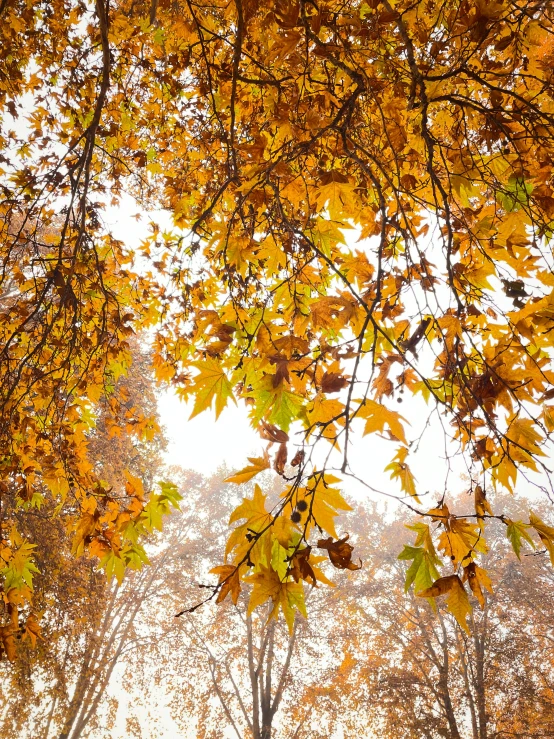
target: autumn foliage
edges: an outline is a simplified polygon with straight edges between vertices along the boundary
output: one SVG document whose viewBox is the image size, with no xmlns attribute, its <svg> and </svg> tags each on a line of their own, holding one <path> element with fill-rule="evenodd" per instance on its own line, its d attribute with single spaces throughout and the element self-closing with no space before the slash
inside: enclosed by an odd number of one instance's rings
<svg viewBox="0 0 554 739">
<path fill-rule="evenodd" d="M 91 462 L 90 446 L 100 407 L 108 408 L 111 435 L 147 440 L 157 433 L 155 425 L 129 397 L 122 379 L 133 372 L 131 337 L 146 329 L 155 375 L 191 404 L 193 416 L 214 407 L 216 418 L 230 402 L 243 403 L 267 448 L 230 478 L 239 484 L 271 466 L 287 483 L 279 501 L 258 489 L 233 512 L 225 562 L 217 568 L 211 597 L 237 599 L 243 583 L 251 584 L 250 611 L 270 601 L 272 616 L 282 611 L 291 629 L 296 611 L 305 614 L 304 587 L 325 580 L 318 566 L 327 556 L 338 569 L 359 566 L 335 519 L 349 507 L 340 490 L 341 480 L 353 476 L 371 488 L 371 470 L 354 469 L 348 457 L 355 437 L 377 435 L 388 441 L 390 490 L 421 516 L 411 524 L 416 537 L 401 556 L 412 562 L 407 579 L 423 597 L 444 597 L 463 627 L 470 610 L 469 591 L 481 602 L 490 582 L 483 566 L 490 517 L 498 517 L 518 557 L 522 545 L 545 548 L 554 562 L 554 529 L 532 511 L 518 519 L 494 499 L 527 478 L 552 493 L 548 457 L 554 425 L 552 226 L 554 219 L 554 47 L 552 6 L 547 0 L 307 1 L 94 0 L 2 1 L 0 5 L 0 392 L 1 556 L 5 614 L 2 629 L 20 629 L 19 610 L 28 621 L 36 542 L 23 538 L 18 520 L 47 501 L 69 518 L 75 555 L 87 552 L 118 576 L 145 561 L 141 540 L 178 501 L 172 484 L 145 485 L 133 474 L 114 489 Z M 457 513 L 446 490 L 436 506 L 425 505 L 412 470 L 419 432 L 416 421 L 391 406 L 402 395 L 425 399 L 443 424 L 445 435 L 465 460 L 475 506 Z M 149 229 L 140 245 L 118 242 L 104 224 L 104 211 L 119 204 L 124 193 L 131 193 L 140 209 L 164 208 L 172 214 L 174 230 Z"/>
</svg>

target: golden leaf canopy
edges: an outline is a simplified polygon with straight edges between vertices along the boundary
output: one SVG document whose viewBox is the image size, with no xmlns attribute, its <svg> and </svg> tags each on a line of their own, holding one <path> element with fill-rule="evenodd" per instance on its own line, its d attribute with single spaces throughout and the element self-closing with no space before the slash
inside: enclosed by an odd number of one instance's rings
<svg viewBox="0 0 554 739">
<path fill-rule="evenodd" d="M 132 363 L 129 340 L 134 333 L 149 328 L 155 375 L 193 403 L 193 416 L 213 406 L 218 416 L 230 400 L 245 401 L 262 438 L 278 445 L 273 467 L 289 481 L 284 497 L 267 510 L 269 526 L 232 534 L 236 569 L 255 589 L 253 603 L 272 597 L 275 612 L 304 611 L 298 571 L 314 581 L 309 552 L 294 564 L 317 528 L 338 539 L 333 518 L 347 505 L 313 449 L 329 443 L 343 475 L 352 473 L 347 456 L 356 430 L 390 441 L 391 490 L 436 523 L 438 546 L 452 555 L 458 601 L 465 607 L 463 572 L 484 549 L 486 518 L 504 514 L 479 502 L 473 524 L 452 514 L 437 517 L 419 505 L 417 481 L 410 467 L 415 432 L 411 418 L 388 407 L 404 390 L 436 405 L 467 460 L 475 487 L 514 489 L 519 474 L 541 472 L 549 488 L 548 454 L 552 430 L 554 303 L 551 248 L 554 217 L 554 40 L 551 2 L 518 0 L 312 1 L 68 0 L 2 0 L 0 7 L 0 259 L 1 452 L 4 577 L 24 545 L 8 533 L 17 509 L 27 511 L 47 495 L 69 514 L 78 537 L 77 550 L 93 550 L 117 573 L 140 535 L 153 528 L 176 498 L 169 487 L 150 497 L 133 482 L 118 496 L 97 475 L 86 453 L 98 403 L 110 402 L 114 432 L 148 437 L 156 430 L 138 408 L 131 414 L 119 388 Z M 105 223 L 105 210 L 119 204 L 130 193 L 140 209 L 170 211 L 174 229 L 145 228 L 141 245 L 116 240 Z M 518 546 L 530 526 L 550 548 L 550 526 L 504 520 Z M 238 598 L 236 570 L 219 571 L 221 588 Z M 269 465 L 265 454 L 235 474 L 237 483 Z M 300 442 L 287 466 L 292 438 Z"/>
</svg>

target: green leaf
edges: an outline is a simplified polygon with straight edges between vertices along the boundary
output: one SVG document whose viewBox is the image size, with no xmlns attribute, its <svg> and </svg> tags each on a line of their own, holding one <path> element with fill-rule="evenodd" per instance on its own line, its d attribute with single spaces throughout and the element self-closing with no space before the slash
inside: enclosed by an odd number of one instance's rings
<svg viewBox="0 0 554 739">
<path fill-rule="evenodd" d="M 108 579 L 110 580 L 115 576 L 120 585 L 123 580 L 125 573 L 125 563 L 123 559 L 115 554 L 113 551 L 109 551 L 101 560 L 99 565 L 105 569 Z"/>
<path fill-rule="evenodd" d="M 404 549 L 398 556 L 398 560 L 413 560 L 406 573 L 405 586 L 405 592 L 407 592 L 413 583 L 416 592 L 429 588 L 439 576 L 436 565 L 441 564 L 439 559 L 423 548 L 404 545 Z"/>
<path fill-rule="evenodd" d="M 285 389 L 282 385 L 275 389 L 271 385 L 271 376 L 267 376 L 261 384 L 260 388 L 253 391 L 250 396 L 256 400 L 256 409 L 253 421 L 257 422 L 264 418 L 270 423 L 287 432 L 292 422 L 298 418 L 303 408 L 303 400 L 300 396 Z"/>
<path fill-rule="evenodd" d="M 528 542 L 531 547 L 535 550 L 535 545 L 527 530 L 528 525 L 520 521 L 512 521 L 508 519 L 505 520 L 509 522 L 507 526 L 506 535 L 511 544 L 516 555 L 520 560 L 520 554 L 522 539 Z"/>
<path fill-rule="evenodd" d="M 179 502 L 183 497 L 174 483 L 162 481 L 157 481 L 162 493 L 159 494 L 159 500 L 167 501 L 171 506 L 179 510 Z"/>
</svg>

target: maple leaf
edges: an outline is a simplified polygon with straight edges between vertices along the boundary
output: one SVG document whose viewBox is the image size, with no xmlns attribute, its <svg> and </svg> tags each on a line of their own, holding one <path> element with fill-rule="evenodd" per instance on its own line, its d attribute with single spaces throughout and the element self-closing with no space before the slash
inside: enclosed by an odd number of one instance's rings
<svg viewBox="0 0 554 739">
<path fill-rule="evenodd" d="M 357 413 L 358 416 L 366 420 L 363 434 L 366 435 L 370 433 L 377 432 L 383 433 L 386 425 L 388 426 L 393 438 L 406 444 L 407 443 L 404 429 L 402 422 L 408 422 L 400 414 L 387 408 L 382 404 L 366 398 L 364 401 L 359 401 L 361 405 Z"/>
<path fill-rule="evenodd" d="M 295 582 L 299 582 L 301 579 L 312 584 L 312 586 L 316 586 L 317 582 L 316 575 L 310 561 L 311 547 L 308 546 L 302 549 L 297 549 L 290 562 L 290 568 L 289 573 Z"/>
<path fill-rule="evenodd" d="M 535 545 L 527 530 L 530 526 L 530 524 L 525 524 L 520 521 L 512 521 L 511 519 L 505 518 L 504 520 L 507 525 L 506 535 L 509 540 L 516 555 L 520 560 L 521 543 L 523 538 L 534 550 Z"/>
<path fill-rule="evenodd" d="M 273 387 L 271 376 L 267 376 L 258 388 L 253 396 L 256 402 L 256 409 L 254 419 L 255 422 L 264 419 L 270 426 L 274 425 L 285 433 L 288 432 L 292 422 L 298 417 L 303 406 L 303 402 L 301 396 L 286 389 L 282 384 L 275 388 Z"/>
<path fill-rule="evenodd" d="M 347 177 L 338 171 L 333 171 L 325 174 L 318 191 L 317 202 L 317 208 L 322 209 L 326 207 L 332 220 L 340 220 L 344 211 L 344 206 L 352 199 L 354 187 L 349 181 Z"/>
<path fill-rule="evenodd" d="M 20 541 L 19 546 L 13 552 L 7 566 L 1 569 L 0 572 L 4 578 L 4 588 L 7 593 L 13 589 L 20 590 L 26 586 L 32 589 L 33 581 L 33 575 L 39 572 L 39 570 L 34 563 L 32 558 L 36 545 L 23 541 L 19 538 L 14 536 L 13 529 L 11 535 L 12 540 Z"/>
<path fill-rule="evenodd" d="M 265 563 L 268 558 L 264 548 L 264 543 L 260 538 L 256 541 L 253 549 L 251 542 L 256 538 L 256 534 L 267 529 L 272 519 L 265 506 L 266 497 L 257 483 L 254 487 L 254 494 L 252 499 L 244 498 L 242 502 L 232 513 L 229 520 L 229 525 L 242 519 L 246 519 L 245 523 L 237 527 L 228 538 L 226 549 L 226 555 L 235 550 L 235 559 L 238 563 L 247 555 L 254 561 L 258 559 Z"/>
<path fill-rule="evenodd" d="M 415 484 L 415 479 L 409 467 L 404 461 L 408 454 L 408 447 L 400 447 L 392 462 L 385 467 L 385 471 L 391 471 L 390 479 L 398 479 L 402 490 L 415 499 L 419 503 L 420 501 L 417 495 Z"/>
<path fill-rule="evenodd" d="M 219 583 L 221 586 L 216 601 L 218 604 L 225 600 L 229 593 L 233 602 L 236 606 L 241 589 L 239 573 L 239 568 L 233 565 L 221 565 L 211 569 L 210 573 L 219 575 Z"/>
<path fill-rule="evenodd" d="M 262 457 L 254 458 L 248 458 L 248 460 L 251 464 L 228 478 L 225 479 L 225 482 L 232 482 L 237 484 L 241 484 L 248 481 L 261 472 L 270 468 L 270 462 L 268 453 L 265 451 Z"/>
<path fill-rule="evenodd" d="M 485 493 L 480 485 L 476 485 L 474 491 L 475 509 L 478 519 L 480 529 L 482 530 L 484 526 L 484 515 L 487 513 L 492 516 L 493 514 L 491 507 L 486 498 Z"/>
<path fill-rule="evenodd" d="M 37 638 L 43 640 L 44 638 L 41 634 L 41 627 L 36 615 L 31 612 L 28 616 L 25 622 L 24 630 L 22 638 L 24 640 L 28 638 L 34 648 L 36 645 Z"/>
<path fill-rule="evenodd" d="M 306 417 L 310 427 L 323 427 L 321 432 L 323 437 L 329 439 L 336 444 L 336 423 L 344 424 L 344 420 L 343 416 L 344 410 L 344 404 L 338 400 L 325 398 L 322 394 L 318 394 L 314 399 L 313 403 L 306 409 Z"/>
<path fill-rule="evenodd" d="M 13 663 L 16 659 L 17 652 L 16 647 L 15 636 L 17 633 L 17 629 L 11 625 L 0 627 L 0 641 L 9 661 Z"/>
<path fill-rule="evenodd" d="M 271 599 L 273 603 L 273 607 L 268 618 L 276 618 L 281 608 L 290 632 L 292 632 L 296 610 L 305 617 L 307 616 L 305 607 L 303 586 L 301 582 L 288 581 L 282 581 L 277 573 L 271 568 L 261 566 L 259 571 L 243 579 L 253 586 L 249 601 L 248 610 L 249 615 L 259 606 Z"/>
<path fill-rule="evenodd" d="M 554 567 L 554 528 L 543 523 L 541 519 L 532 512 L 530 512 L 530 525 L 537 532 L 542 543 L 548 552 L 552 564 Z"/>
<path fill-rule="evenodd" d="M 274 469 L 277 474 L 283 475 L 285 466 L 287 461 L 288 453 L 288 449 L 286 443 L 284 443 L 279 445 L 274 461 Z"/>
<path fill-rule="evenodd" d="M 113 550 L 109 550 L 100 561 L 100 566 L 105 569 L 108 580 L 110 580 L 115 576 L 118 583 L 122 584 L 125 574 L 125 562 L 123 558 L 115 553 Z"/>
<path fill-rule="evenodd" d="M 349 385 L 348 378 L 340 373 L 334 372 L 327 372 L 323 374 L 320 384 L 321 391 L 326 394 L 338 392 Z"/>
<path fill-rule="evenodd" d="M 422 547 L 405 545 L 402 551 L 398 556 L 398 560 L 413 560 L 406 573 L 405 586 L 405 591 L 407 593 L 413 583 L 416 592 L 429 588 L 435 580 L 439 577 L 439 573 L 436 567 L 442 564 L 439 558 Z"/>
<path fill-rule="evenodd" d="M 254 485 L 254 494 L 252 499 L 244 498 L 242 502 L 232 513 L 229 520 L 229 524 L 241 519 L 247 519 L 248 522 L 256 525 L 267 520 L 268 514 L 265 508 L 265 503 L 266 497 L 262 492 L 260 486 Z"/>
<path fill-rule="evenodd" d="M 418 597 L 435 598 L 448 593 L 448 597 L 446 602 L 448 611 L 453 615 L 460 626 L 463 630 L 469 633 L 469 629 L 466 618 L 471 613 L 472 609 L 466 591 L 460 578 L 458 575 L 451 575 L 437 579 L 431 586 L 420 592 L 415 592 Z"/>
<path fill-rule="evenodd" d="M 346 542 L 350 535 L 346 535 L 335 542 L 332 538 L 322 539 L 318 540 L 317 547 L 325 549 L 328 551 L 330 561 L 336 568 L 341 569 L 356 570 L 361 569 L 362 564 L 357 565 L 351 561 L 351 558 L 354 547 Z"/>
<path fill-rule="evenodd" d="M 540 456 L 545 455 L 539 444 L 543 441 L 542 435 L 537 431 L 534 422 L 530 419 L 520 418 L 516 418 L 510 421 L 507 433 L 507 438 L 516 443 L 512 446 L 510 455 L 512 460 L 521 463 L 534 470 L 537 469 L 534 456 L 538 455 Z"/>
<path fill-rule="evenodd" d="M 477 599 L 482 607 L 484 607 L 485 599 L 484 601 L 483 587 L 491 593 L 493 592 L 491 581 L 486 571 L 478 566 L 474 562 L 470 562 L 467 566 L 464 567 L 464 574 L 461 582 L 468 582 L 471 590 L 473 594 Z"/>
<path fill-rule="evenodd" d="M 322 529 L 328 532 L 332 537 L 337 538 L 334 520 L 338 514 L 339 510 L 352 510 L 351 506 L 347 503 L 338 489 L 330 487 L 337 479 L 329 475 L 324 476 L 315 475 L 316 484 L 310 495 L 308 493 L 305 499 L 308 504 L 308 509 L 316 524 Z"/>
<path fill-rule="evenodd" d="M 486 543 L 477 524 L 470 523 L 467 519 L 459 518 L 451 516 L 445 524 L 446 530 L 441 533 L 439 539 L 439 548 L 450 558 L 453 563 L 462 563 L 466 562 L 474 557 L 476 553 L 484 553 L 488 550 Z"/>
<path fill-rule="evenodd" d="M 231 384 L 225 373 L 217 362 L 212 359 L 207 359 L 201 362 L 197 362 L 193 364 L 200 371 L 195 379 L 194 384 L 195 403 L 190 418 L 191 419 L 212 406 L 212 403 L 215 399 L 215 414 L 217 419 L 227 404 L 228 399 L 231 398 L 236 404 Z"/>
</svg>

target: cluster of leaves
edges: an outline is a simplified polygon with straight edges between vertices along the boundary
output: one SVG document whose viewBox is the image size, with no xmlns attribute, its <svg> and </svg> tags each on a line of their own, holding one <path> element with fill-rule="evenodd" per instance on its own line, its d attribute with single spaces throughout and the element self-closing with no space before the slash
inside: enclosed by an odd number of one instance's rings
<svg viewBox="0 0 554 739">
<path fill-rule="evenodd" d="M 450 419 L 450 435 L 466 456 L 472 476 L 490 488 L 514 490 L 518 476 L 538 471 L 552 488 L 544 458 L 553 433 L 553 286 L 550 243 L 554 218 L 553 17 L 549 0 L 445 0 L 255 1 L 96 0 L 90 6 L 78 0 L 4 0 L 0 5 L 0 189 L 1 391 L 0 470 L 22 505 L 35 506 L 42 492 L 74 510 L 78 550 L 92 548 L 115 573 L 138 558 L 135 539 L 173 499 L 165 489 L 148 510 L 139 485 L 131 480 L 124 496 L 116 496 L 95 476 L 86 452 L 96 402 L 107 395 L 114 400 L 114 430 L 150 435 L 153 425 L 118 399 L 114 381 L 130 369 L 129 338 L 136 326 L 155 326 L 154 365 L 157 376 L 193 402 L 193 416 L 215 405 L 216 417 L 231 399 L 243 399 L 261 436 L 279 445 L 272 465 L 285 474 L 290 431 L 302 434 L 291 483 L 280 505 L 266 512 L 261 492 L 233 516 L 247 522 L 233 532 L 227 549 L 233 570 L 220 571 L 220 591 L 236 595 L 241 579 L 254 578 L 253 607 L 269 599 L 288 617 L 302 606 L 301 581 L 318 580 L 309 537 L 317 525 L 336 540 L 334 516 L 344 505 L 326 462 L 315 462 L 314 449 L 328 443 L 342 475 L 356 475 L 347 459 L 354 432 L 382 435 L 392 443 L 390 477 L 415 507 L 419 499 L 411 464 L 413 441 L 406 419 L 389 406 L 396 392 L 418 394 Z M 173 214 L 175 233 L 153 229 L 140 247 L 142 270 L 133 269 L 133 250 L 114 239 L 102 223 L 102 211 L 128 189 L 142 206 L 161 205 Z M 429 533 L 456 567 L 452 579 L 434 587 L 463 603 L 460 575 L 485 548 L 485 530 L 448 511 L 443 501 L 437 510 L 416 510 L 440 524 Z M 18 550 L 6 518 L 2 531 L 6 567 Z M 336 563 L 351 563 L 347 542 L 327 545 Z M 529 520 L 549 550 L 553 545 L 549 527 Z M 471 587 L 487 584 L 477 569 L 466 574 Z M 509 536 L 516 541 L 527 525 L 513 524 Z M 26 111 L 26 132 L 19 134 L 15 120 Z M 357 249 L 345 238 L 350 228 L 361 239 Z M 424 558 L 431 568 L 435 555 L 429 545 Z"/>
<path fill-rule="evenodd" d="M 295 486 L 284 491 L 281 496 L 282 500 L 269 512 L 266 507 L 266 497 L 257 484 L 252 499 L 245 498 L 232 514 L 229 523 L 245 521 L 234 529 L 227 542 L 226 553 L 230 558 L 230 563 L 214 568 L 213 572 L 219 575 L 217 602 L 222 602 L 230 592 L 234 604 L 238 600 L 242 579 L 253 586 L 250 596 L 248 614 L 271 598 L 272 604 L 269 618 L 276 617 L 281 608 L 291 632 L 294 623 L 295 609 L 305 616 L 304 582 L 316 587 L 317 581 L 333 585 L 318 566 L 327 557 L 312 554 L 312 548 L 307 542 L 313 529 L 317 527 L 331 534 L 331 538 L 318 540 L 317 547 L 328 551 L 330 561 L 339 569 L 359 569 L 351 560 L 353 547 L 346 542 L 347 537 L 336 541 L 332 538 L 337 536 L 334 520 L 340 510 L 352 510 L 337 488 L 330 487 L 339 480 L 327 474 L 316 472 L 309 478 L 305 487 Z M 246 475 L 252 475 L 254 464 L 226 480 L 241 483 Z M 258 463 L 264 460 L 249 460 Z"/>
</svg>

